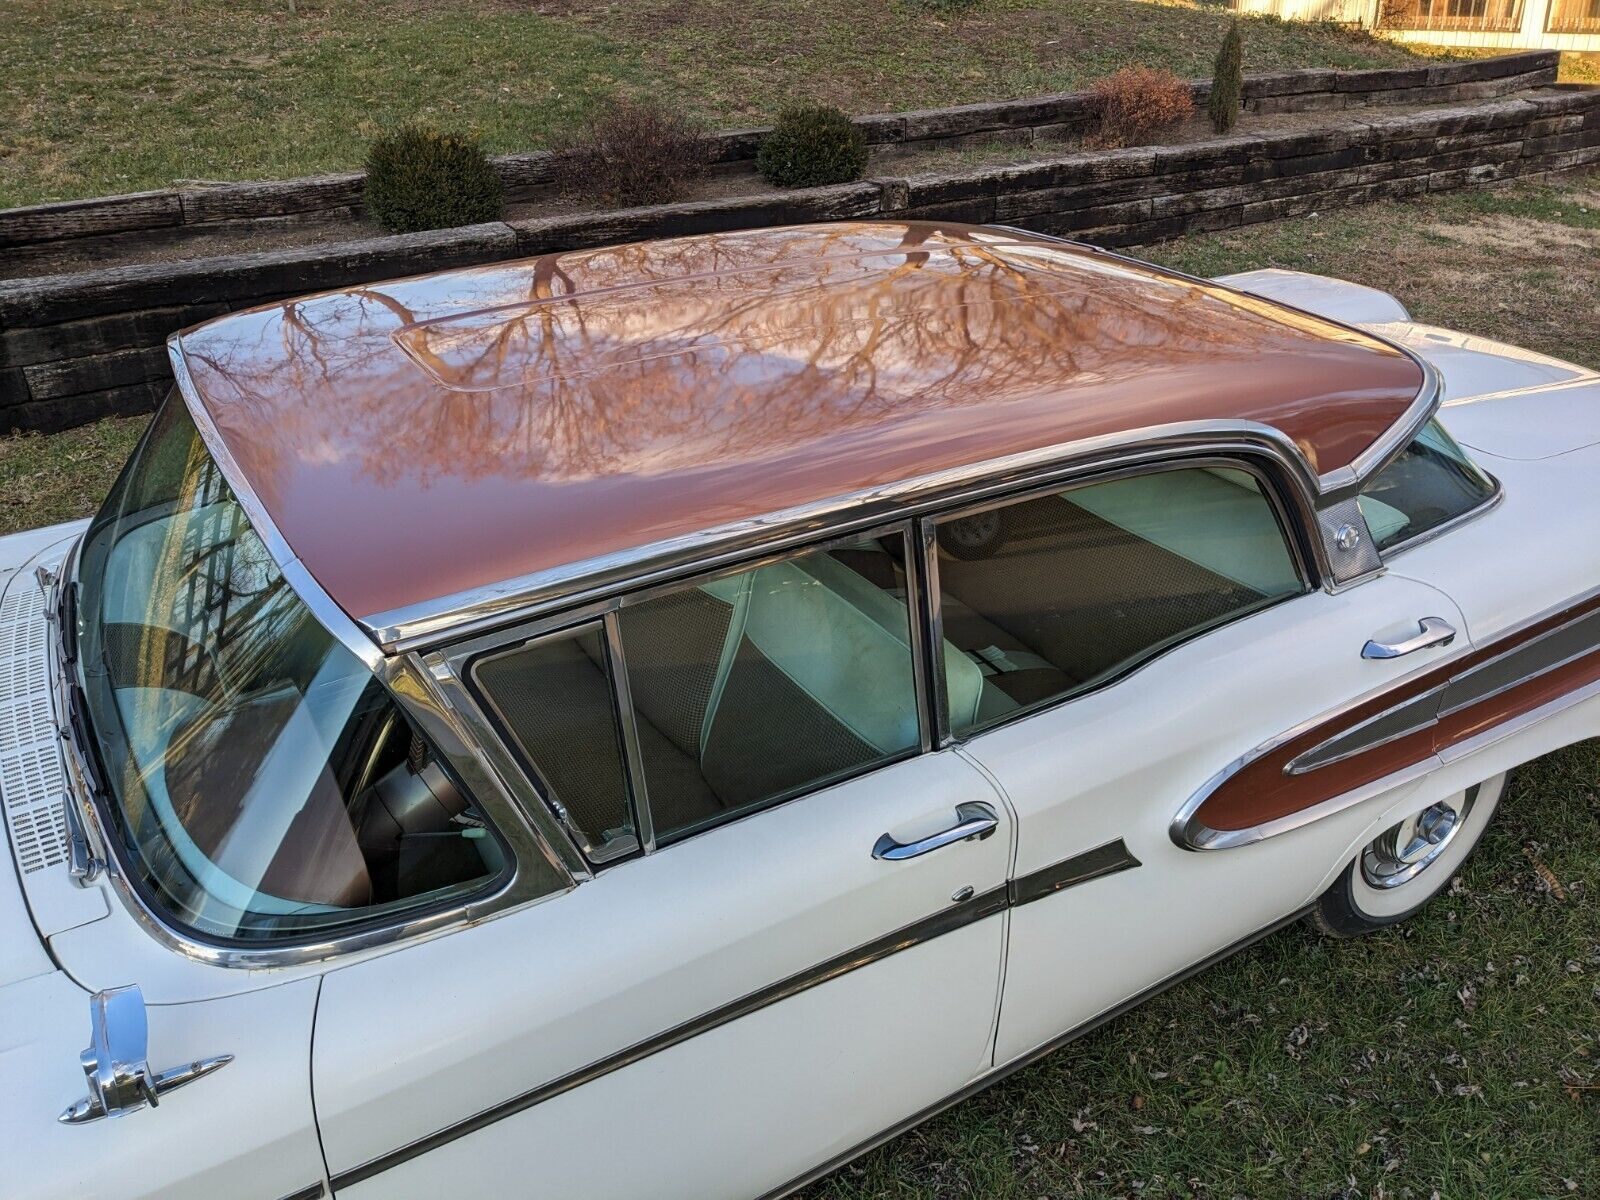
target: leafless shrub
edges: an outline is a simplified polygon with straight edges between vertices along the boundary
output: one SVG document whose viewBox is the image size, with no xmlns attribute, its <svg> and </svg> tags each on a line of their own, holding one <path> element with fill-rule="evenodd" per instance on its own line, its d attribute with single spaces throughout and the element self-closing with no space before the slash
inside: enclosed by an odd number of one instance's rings
<svg viewBox="0 0 1600 1200">
<path fill-rule="evenodd" d="M 680 197 L 693 181 L 705 173 L 710 161 L 714 145 L 699 125 L 653 101 L 618 98 L 594 113 L 588 120 L 556 141 L 555 182 L 564 194 L 617 207 L 665 203 Z"/>
</svg>

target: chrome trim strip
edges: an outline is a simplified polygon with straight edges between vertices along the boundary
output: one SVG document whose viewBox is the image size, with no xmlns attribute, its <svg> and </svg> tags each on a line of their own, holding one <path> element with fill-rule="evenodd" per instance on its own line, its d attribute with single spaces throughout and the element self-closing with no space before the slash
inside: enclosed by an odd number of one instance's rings
<svg viewBox="0 0 1600 1200">
<path fill-rule="evenodd" d="M 1141 866 L 1141 861 L 1131 853 L 1124 840 L 1119 838 L 1011 881 L 1009 885 L 1009 898 L 1012 906 L 1018 906 L 1046 898 L 1061 891 L 1092 880 Z"/>
<path fill-rule="evenodd" d="M 1287 775 L 1301 775 L 1345 760 L 1431 727 L 1437 723 L 1438 706 L 1447 684 L 1441 684 L 1365 720 L 1294 758 L 1283 768 Z"/>
<path fill-rule="evenodd" d="M 1600 649 L 1600 609 L 1577 618 L 1482 662 L 1448 681 L 1439 711 L 1441 719 L 1498 696 L 1541 675 L 1557 670 Z"/>
<path fill-rule="evenodd" d="M 1295 444 L 1278 430 L 1260 423 L 1202 421 L 1157 426 L 1068 443 L 926 475 L 571 564 L 363 618 L 360 622 L 384 649 L 392 652 L 426 647 L 553 612 L 563 606 L 594 601 L 623 589 L 651 586 L 691 572 L 719 568 L 750 555 L 775 554 L 819 538 L 837 538 L 958 503 L 973 503 L 1030 484 L 1046 485 L 1093 467 L 1159 461 L 1179 452 L 1266 453 L 1291 475 L 1306 511 L 1314 511 L 1317 481 Z"/>
<path fill-rule="evenodd" d="M 617 717 L 622 733 L 624 763 L 635 822 L 635 833 L 640 849 L 647 854 L 656 849 L 653 819 L 648 800 L 648 784 L 638 731 L 637 714 L 633 704 L 617 611 L 613 609 L 603 616 L 603 629 L 617 712 Z"/>
<path fill-rule="evenodd" d="M 763 1195 L 757 1200 L 781 1200 L 822 1179 L 862 1155 L 888 1142 L 995 1083 L 1033 1064 L 1066 1045 L 1103 1027 L 1154 997 L 1305 917 L 1311 910 L 1308 905 L 1274 922 L 1129 998 L 1086 1022 L 1001 1065 L 991 1069 L 949 1096 L 866 1140 L 840 1155 Z"/>
<path fill-rule="evenodd" d="M 1245 845 L 1304 826 L 1309 822 L 1363 801 L 1379 783 L 1389 787 L 1397 787 L 1409 778 L 1414 778 L 1413 770 L 1408 768 L 1349 793 L 1349 797 L 1334 797 L 1322 803 L 1248 829 L 1212 829 L 1196 819 L 1195 814 L 1219 787 L 1250 763 L 1318 726 L 1336 720 L 1350 710 L 1379 698 L 1385 693 L 1405 684 L 1403 679 L 1378 688 L 1328 712 L 1312 717 L 1241 755 L 1208 779 L 1174 814 L 1166 831 L 1174 844 L 1183 850 L 1226 850 L 1231 846 Z M 1493 642 L 1501 642 L 1566 611 L 1588 605 L 1600 597 L 1600 587 L 1595 587 L 1582 594 L 1550 607 L 1498 632 Z M 1477 652 L 1475 646 L 1465 645 L 1458 652 L 1418 670 L 1412 678 L 1442 669 Z M 1495 726 L 1463 744 L 1473 744 L 1502 726 Z M 1517 723 L 1519 729 L 1526 714 L 1501 724 Z M 1539 670 L 1521 682 L 1546 674 L 1546 670 Z M 1523 646 L 1512 646 L 1507 655 L 1523 650 Z M 1589 614 L 1583 614 L 1568 624 L 1586 619 Z M 1524 645 L 1536 645 L 1543 635 Z M 1447 689 L 1454 680 L 1452 676 L 1444 682 Z M 1543 712 L 1547 705 L 1532 712 Z M 1450 747 L 1445 754 L 1459 747 Z"/>
<path fill-rule="evenodd" d="M 388 1153 L 332 1176 L 333 1191 L 354 1185 L 437 1148 L 692 1038 L 821 984 L 1004 911 L 1008 904 L 1005 886 L 955 904 L 883 936 L 675 1026 L 613 1054 L 522 1093 Z"/>
<path fill-rule="evenodd" d="M 915 545 L 920 533 L 916 522 L 907 521 L 898 529 L 902 550 L 900 565 L 906 580 L 906 604 L 918 717 L 921 752 L 930 752 L 938 743 L 936 711 L 943 700 L 935 700 L 935 694 L 942 696 L 943 684 L 936 672 L 943 670 L 942 655 L 932 650 L 938 643 L 930 639 L 940 636 L 937 614 L 930 616 L 930 610 L 938 608 L 937 594 L 924 595 L 923 578 L 919 553 Z"/>
<path fill-rule="evenodd" d="M 1432 756 L 1383 778 L 1298 813 L 1242 830 L 1218 832 L 1196 822 L 1191 823 L 1192 842 L 1178 842 L 1181 848 L 1200 851 L 1252 844 L 1350 809 L 1378 795 L 1391 791 L 1430 774 L 1444 764 L 1456 761 L 1591 699 L 1600 698 L 1600 680 L 1559 697 L 1538 708 L 1491 727 L 1472 738 L 1444 749 L 1437 761 Z"/>
<path fill-rule="evenodd" d="M 932 716 L 931 737 L 933 747 L 941 749 L 950 745 L 953 739 L 949 719 L 948 684 L 941 591 L 936 540 L 936 524 L 932 518 L 924 518 L 914 523 L 915 534 L 911 539 L 914 561 L 911 567 L 924 583 L 926 607 L 916 614 L 917 620 L 927 622 L 926 643 L 930 688 L 929 701 Z"/>
<path fill-rule="evenodd" d="M 280 1198 L 280 1200 L 320 1200 L 324 1195 L 324 1184 L 320 1181 L 312 1185 Z"/>
</svg>

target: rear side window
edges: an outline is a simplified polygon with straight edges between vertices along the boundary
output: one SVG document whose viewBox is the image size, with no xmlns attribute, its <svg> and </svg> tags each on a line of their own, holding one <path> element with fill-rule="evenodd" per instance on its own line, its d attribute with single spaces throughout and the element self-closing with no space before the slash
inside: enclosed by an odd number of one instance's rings
<svg viewBox="0 0 1600 1200">
<path fill-rule="evenodd" d="M 978 677 L 981 687 L 947 689 L 950 726 L 958 735 L 1109 682 L 1181 640 L 1306 590 L 1276 510 L 1254 475 L 1240 469 L 1208 466 L 1165 470 L 1093 484 L 942 520 L 937 527 L 937 561 L 947 680 L 965 674 Z"/>
<path fill-rule="evenodd" d="M 922 740 L 905 564 L 905 538 L 899 532 L 768 562 L 758 567 L 625 601 L 611 620 L 540 638 L 476 659 L 470 676 L 542 793 L 592 863 L 613 862 L 652 842 L 662 845 L 751 809 L 847 778 L 919 748 Z M 619 648 L 627 680 L 612 675 Z"/>
<path fill-rule="evenodd" d="M 619 621 L 648 802 L 657 842 L 671 840 L 743 811 L 859 773 L 921 745 L 902 535 L 803 554 L 622 606 Z"/>
<path fill-rule="evenodd" d="M 1357 499 L 1377 548 L 1381 550 L 1397 546 L 1477 508 L 1493 496 L 1494 482 L 1470 460 L 1437 420 L 1430 421 L 1404 451 L 1364 487 Z"/>
</svg>

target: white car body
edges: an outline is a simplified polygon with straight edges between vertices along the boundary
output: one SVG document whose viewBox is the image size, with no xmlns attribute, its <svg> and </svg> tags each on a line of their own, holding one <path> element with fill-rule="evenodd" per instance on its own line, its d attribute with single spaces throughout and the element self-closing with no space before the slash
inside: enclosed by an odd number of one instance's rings
<svg viewBox="0 0 1600 1200">
<path fill-rule="evenodd" d="M 1285 271 L 1254 271 L 1221 282 L 1379 333 L 1431 362 L 1444 380 L 1442 422 L 1504 489 L 1493 508 L 1387 559 L 1382 573 L 1350 589 L 1315 591 L 1183 643 L 1112 686 L 708 832 L 547 898 L 400 940 L 291 963 L 208 960 L 173 949 L 106 874 L 76 881 L 57 850 L 65 774 L 52 697 L 45 595 L 35 571 L 59 569 L 83 523 L 0 539 L 0 773 L 15 871 L 0 870 L 0 1140 L 5 1194 L 22 1199 L 417 1198 L 524 1195 L 742 1200 L 785 1192 L 1307 909 L 1373 839 L 1407 814 L 1600 730 L 1600 686 L 1590 685 L 1291 831 L 1208 853 L 1175 843 L 1174 815 L 1227 762 L 1418 669 L 1419 657 L 1372 662 L 1356 653 L 1369 638 L 1405 638 L 1424 614 L 1448 621 L 1475 647 L 1600 584 L 1600 384 L 1592 372 L 1499 344 L 1414 323 L 1394 298 L 1353 284 Z M 152 1071 L 226 1053 L 233 1061 L 150 1107 L 79 1125 L 57 1117 L 84 1094 L 90 994 L 131 984 L 143 991 Z M 995 835 L 889 868 L 866 852 L 885 831 L 903 843 L 938 832 L 958 805 L 979 799 L 997 813 Z M 928 917 L 930 895 L 992 897 L 992 914 L 892 955 L 872 947 Z M 1042 882 L 1042 902 L 1017 904 L 1007 887 L 1075 861 L 1080 876 Z M 1236 703 L 1196 705 L 1193 680 L 1227 677 Z"/>
</svg>

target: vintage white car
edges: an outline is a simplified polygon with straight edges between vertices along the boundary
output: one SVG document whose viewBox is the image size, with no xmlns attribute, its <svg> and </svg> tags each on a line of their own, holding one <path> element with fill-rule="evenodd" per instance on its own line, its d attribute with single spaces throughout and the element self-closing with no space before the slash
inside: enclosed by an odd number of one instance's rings
<svg viewBox="0 0 1600 1200">
<path fill-rule="evenodd" d="M 177 385 L 95 520 L 0 540 L 0 787 L 15 870 L 0 875 L 0 1134 L 8 1198 L 736 1197 L 781 1196 L 1264 932 L 1307 914 L 1339 935 L 1398 922 L 1444 886 L 1482 835 L 1513 766 L 1600 732 L 1600 378 L 1533 353 L 1415 324 L 1387 294 L 1278 270 L 1202 282 L 1092 249 L 1001 228 L 877 222 L 723 234 L 539 258 L 330 293 L 220 319 L 171 340 Z"/>
</svg>

